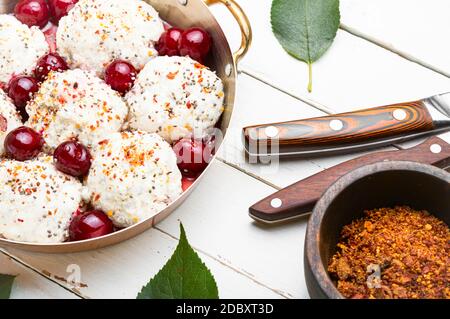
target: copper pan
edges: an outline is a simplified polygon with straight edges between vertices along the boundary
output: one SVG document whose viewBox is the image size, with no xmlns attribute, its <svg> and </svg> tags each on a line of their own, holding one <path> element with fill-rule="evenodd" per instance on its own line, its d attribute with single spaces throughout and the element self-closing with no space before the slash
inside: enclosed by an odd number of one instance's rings
<svg viewBox="0 0 450 319">
<path fill-rule="evenodd" d="M 225 134 L 230 122 L 234 104 L 236 85 L 236 64 L 246 53 L 251 43 L 252 37 L 251 27 L 248 18 L 237 3 L 233 0 L 144 0 L 152 5 L 160 14 L 161 18 L 171 24 L 179 27 L 200 26 L 205 28 L 212 35 L 214 44 L 211 61 L 207 64 L 215 70 L 224 83 L 225 91 L 225 110 L 220 123 L 221 131 Z M 77 252 L 95 249 L 119 243 L 135 236 L 150 228 L 161 221 L 174 211 L 191 193 L 205 175 L 206 170 L 187 191 L 183 193 L 180 197 L 165 209 L 152 218 L 143 221 L 133 226 L 103 237 L 84 241 L 55 244 L 40 244 L 10 241 L 0 238 L 0 247 L 16 248 L 29 251 L 49 253 L 64 253 Z M 240 27 L 242 38 L 241 46 L 236 52 L 232 53 L 223 31 L 207 6 L 218 3 L 225 5 L 235 18 Z M 0 0 L 0 13 L 11 13 L 17 0 Z"/>
</svg>

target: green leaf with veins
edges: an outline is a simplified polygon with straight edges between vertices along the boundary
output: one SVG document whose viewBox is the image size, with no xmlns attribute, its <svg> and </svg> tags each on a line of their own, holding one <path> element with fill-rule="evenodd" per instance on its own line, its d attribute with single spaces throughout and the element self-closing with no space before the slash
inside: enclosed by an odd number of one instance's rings
<svg viewBox="0 0 450 319">
<path fill-rule="evenodd" d="M 182 224 L 180 224 L 180 238 L 179 243 L 173 255 L 166 264 L 147 285 L 143 287 L 140 293 L 138 294 L 137 299 L 218 299 L 218 289 L 214 278 L 210 271 L 189 244 Z"/>
<path fill-rule="evenodd" d="M 273 32 L 283 48 L 292 56 L 308 64 L 309 70 L 309 78 L 308 91 L 312 92 L 312 63 L 318 60 L 328 49 L 334 41 L 340 21 L 339 0 L 273 0 L 271 11 L 271 22 Z"/>
<path fill-rule="evenodd" d="M 15 277 L 16 276 L 6 275 L 0 274 L 0 299 L 9 299 L 10 297 L 12 287 Z"/>
</svg>

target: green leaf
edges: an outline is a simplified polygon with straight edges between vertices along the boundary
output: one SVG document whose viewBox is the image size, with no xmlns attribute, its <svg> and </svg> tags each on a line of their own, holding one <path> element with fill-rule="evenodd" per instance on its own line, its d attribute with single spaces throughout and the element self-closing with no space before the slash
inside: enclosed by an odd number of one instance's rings
<svg viewBox="0 0 450 319">
<path fill-rule="evenodd" d="M 292 56 L 308 64 L 309 70 L 309 78 L 308 91 L 312 92 L 312 63 L 318 60 L 328 49 L 334 41 L 340 21 L 339 0 L 273 0 L 272 4 L 271 15 L 272 31 L 284 49 Z"/>
<path fill-rule="evenodd" d="M 218 289 L 214 278 L 210 271 L 189 244 L 182 224 L 180 224 L 180 238 L 179 243 L 173 255 L 166 264 L 147 285 L 143 287 L 140 293 L 138 294 L 137 299 L 218 299 Z"/>
<path fill-rule="evenodd" d="M 12 287 L 15 277 L 16 276 L 6 275 L 0 274 L 0 299 L 9 299 L 11 292 Z"/>
</svg>

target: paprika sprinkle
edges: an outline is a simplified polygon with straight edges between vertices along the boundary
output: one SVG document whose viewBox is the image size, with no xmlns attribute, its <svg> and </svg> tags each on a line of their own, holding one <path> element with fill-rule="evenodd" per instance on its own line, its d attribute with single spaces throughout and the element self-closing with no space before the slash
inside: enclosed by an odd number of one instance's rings
<svg viewBox="0 0 450 319">
<path fill-rule="evenodd" d="M 337 251 L 330 261 L 328 268 L 330 275 L 336 282 L 337 288 L 344 297 L 351 298 L 387 299 L 423 299 L 450 299 L 450 229 L 444 222 L 424 211 L 416 211 L 406 206 L 392 208 L 384 208 L 366 211 L 363 218 L 354 221 L 343 228 Z"/>
</svg>

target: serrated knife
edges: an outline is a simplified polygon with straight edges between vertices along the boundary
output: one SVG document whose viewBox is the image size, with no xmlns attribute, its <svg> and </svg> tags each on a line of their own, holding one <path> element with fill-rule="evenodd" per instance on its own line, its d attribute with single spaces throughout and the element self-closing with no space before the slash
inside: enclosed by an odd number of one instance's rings
<svg viewBox="0 0 450 319">
<path fill-rule="evenodd" d="M 450 130 L 450 92 L 433 96 L 422 100 L 395 104 L 328 116 L 285 122 L 274 123 L 244 127 L 243 132 L 245 151 L 249 156 L 258 158 L 269 156 L 321 156 L 369 149 L 402 142 L 416 138 L 439 134 Z"/>
</svg>

